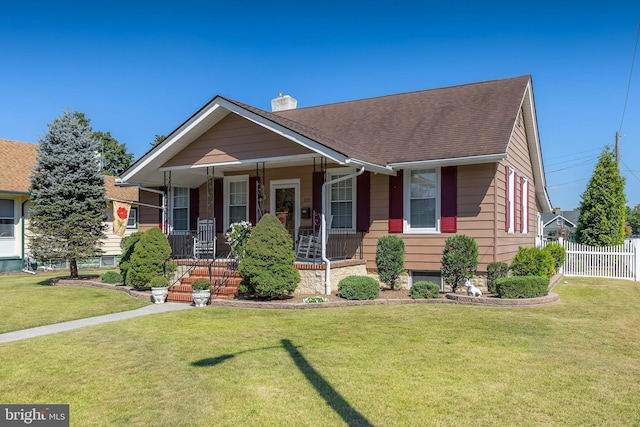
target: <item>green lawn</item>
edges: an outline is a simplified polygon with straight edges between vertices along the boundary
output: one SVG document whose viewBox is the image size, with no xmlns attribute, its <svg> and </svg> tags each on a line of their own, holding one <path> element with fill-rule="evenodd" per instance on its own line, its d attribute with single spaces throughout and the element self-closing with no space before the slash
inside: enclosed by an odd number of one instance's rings
<svg viewBox="0 0 640 427">
<path fill-rule="evenodd" d="M 141 307 L 150 303 L 133 298 L 125 293 L 91 288 L 59 286 L 50 286 L 51 278 L 63 276 L 65 272 L 58 271 L 49 273 L 40 273 L 36 275 L 20 274 L 0 274 L 0 334 L 12 331 L 94 316 L 129 310 Z M 80 271 L 80 275 L 101 274 L 105 271 Z"/>
<path fill-rule="evenodd" d="M 256 310 L 211 307 L 146 316 L 23 341 L 0 344 L 0 403 L 69 403 L 72 426 L 331 426 L 335 425 L 386 426 L 529 426 L 639 425 L 640 419 L 640 286 L 635 282 L 570 278 L 556 286 L 562 302 L 553 306 L 532 308 L 496 308 L 433 304 L 368 306 L 309 310 Z"/>
</svg>

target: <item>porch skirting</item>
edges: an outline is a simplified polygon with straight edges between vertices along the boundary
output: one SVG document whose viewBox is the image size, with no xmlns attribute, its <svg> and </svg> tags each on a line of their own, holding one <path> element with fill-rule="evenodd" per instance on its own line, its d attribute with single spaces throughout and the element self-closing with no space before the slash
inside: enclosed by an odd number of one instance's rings
<svg viewBox="0 0 640 427">
<path fill-rule="evenodd" d="M 294 265 L 298 270 L 301 276 L 301 280 L 294 294 L 297 295 L 321 295 L 325 293 L 325 275 L 326 265 L 322 263 L 295 262 Z M 337 260 L 331 262 L 331 287 L 332 293 L 337 291 L 340 280 L 350 275 L 367 276 L 366 264 L 366 260 Z"/>
</svg>

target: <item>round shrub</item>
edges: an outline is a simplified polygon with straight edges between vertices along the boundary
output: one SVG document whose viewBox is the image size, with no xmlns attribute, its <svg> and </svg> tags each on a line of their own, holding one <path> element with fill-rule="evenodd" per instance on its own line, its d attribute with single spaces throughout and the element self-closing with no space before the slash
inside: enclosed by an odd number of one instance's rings
<svg viewBox="0 0 640 427">
<path fill-rule="evenodd" d="M 339 281 L 337 295 L 348 300 L 366 300 L 375 299 L 379 296 L 380 286 L 376 280 L 367 276 L 348 276 Z"/>
<path fill-rule="evenodd" d="M 464 281 L 472 277 L 478 265 L 478 245 L 472 237 L 461 235 L 455 235 L 446 240 L 441 263 L 441 271 L 446 283 L 450 285 L 454 294 L 458 287 L 462 285 Z"/>
<path fill-rule="evenodd" d="M 161 288 L 168 287 L 169 284 L 167 279 L 163 276 L 157 276 L 152 278 L 149 284 L 152 288 Z"/>
<path fill-rule="evenodd" d="M 566 252 L 565 248 L 561 245 L 557 243 L 553 242 L 546 245 L 542 250 L 547 252 L 551 255 L 554 260 L 554 265 L 555 271 L 556 273 L 563 264 L 564 264 L 566 256 Z"/>
<path fill-rule="evenodd" d="M 429 298 L 440 298 L 440 286 L 435 283 L 426 281 L 419 281 L 412 284 L 410 291 L 410 295 L 412 299 Z"/>
<path fill-rule="evenodd" d="M 489 292 L 493 294 L 497 294 L 497 290 L 495 285 L 495 281 L 500 278 L 506 277 L 508 276 L 509 268 L 508 264 L 503 262 L 492 262 L 488 264 L 487 271 L 487 287 Z"/>
<path fill-rule="evenodd" d="M 101 281 L 104 283 L 113 284 L 122 282 L 122 278 L 121 274 L 115 271 L 108 271 L 101 276 Z"/>
<path fill-rule="evenodd" d="M 549 251 L 543 251 L 535 247 L 521 247 L 513 259 L 510 267 L 514 276 L 541 276 L 549 278 L 554 274 L 554 260 Z"/>
<path fill-rule="evenodd" d="M 375 261 L 380 280 L 394 290 L 400 275 L 404 272 L 405 248 L 405 243 L 401 238 L 395 235 L 390 235 L 379 238 L 377 244 Z"/>
<path fill-rule="evenodd" d="M 270 298 L 282 298 L 293 293 L 301 279 L 300 274 L 293 264 L 296 258 L 296 254 L 293 250 L 293 241 L 289 233 L 275 215 L 265 214 L 255 227 L 253 228 L 244 248 L 244 255 L 239 264 L 238 271 L 242 279 L 239 289 L 243 293 Z"/>
<path fill-rule="evenodd" d="M 548 294 L 549 278 L 547 277 L 535 276 L 513 276 L 511 277 L 501 278 L 496 280 L 497 295 L 501 298 L 511 299 L 528 298 L 534 298 L 544 296 Z"/>
<path fill-rule="evenodd" d="M 209 290 L 211 286 L 210 280 L 206 279 L 199 279 L 194 282 L 191 285 L 193 291 Z"/>
<path fill-rule="evenodd" d="M 171 252 L 171 248 L 167 238 L 159 228 L 151 228 L 143 233 L 139 240 L 134 246 L 133 252 L 130 259 L 130 267 L 127 273 L 127 279 L 131 285 L 137 288 L 146 287 L 154 276 L 164 276 L 164 264 L 169 260 Z"/>
</svg>

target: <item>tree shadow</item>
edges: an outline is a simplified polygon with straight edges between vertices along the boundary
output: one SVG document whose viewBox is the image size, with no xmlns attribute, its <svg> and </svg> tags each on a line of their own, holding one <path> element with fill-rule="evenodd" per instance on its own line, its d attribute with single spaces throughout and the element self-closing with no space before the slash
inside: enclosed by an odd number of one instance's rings
<svg viewBox="0 0 640 427">
<path fill-rule="evenodd" d="M 281 339 L 282 345 L 287 351 L 299 370 L 327 403 L 349 426 L 373 426 L 365 417 L 354 408 L 322 377 L 296 348 L 289 339 Z"/>
</svg>

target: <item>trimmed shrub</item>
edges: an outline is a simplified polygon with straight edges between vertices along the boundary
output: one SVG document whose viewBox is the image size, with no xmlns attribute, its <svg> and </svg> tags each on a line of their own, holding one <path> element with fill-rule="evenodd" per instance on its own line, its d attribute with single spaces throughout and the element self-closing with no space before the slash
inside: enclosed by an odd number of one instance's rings
<svg viewBox="0 0 640 427">
<path fill-rule="evenodd" d="M 159 288 L 168 287 L 169 284 L 167 279 L 163 276 L 156 276 L 151 279 L 149 285 L 153 288 Z"/>
<path fill-rule="evenodd" d="M 121 274 L 115 271 L 108 271 L 101 276 L 101 281 L 104 283 L 113 284 L 122 282 L 122 278 Z"/>
<path fill-rule="evenodd" d="M 472 277 L 478 265 L 478 246 L 473 238 L 463 235 L 455 235 L 446 240 L 441 265 L 442 274 L 445 280 L 451 287 L 454 294 L 458 287 L 462 285 L 464 281 Z"/>
<path fill-rule="evenodd" d="M 401 274 L 405 271 L 404 267 L 405 253 L 405 243 L 401 238 L 395 235 L 384 236 L 378 239 L 376 251 L 376 257 L 375 261 L 380 280 L 392 289 L 394 289 Z"/>
<path fill-rule="evenodd" d="M 244 250 L 245 253 L 239 264 L 238 270 L 242 280 L 239 289 L 243 293 L 262 297 L 275 298 L 282 298 L 293 293 L 301 279 L 299 272 L 293 265 L 296 255 L 293 249 L 293 241 L 289 233 L 275 215 L 265 214 L 252 231 L 250 236 L 246 242 Z"/>
<path fill-rule="evenodd" d="M 509 267 L 507 263 L 501 262 L 492 262 L 488 264 L 487 271 L 487 284 L 488 292 L 493 294 L 497 294 L 497 290 L 495 285 L 495 281 L 500 278 L 507 277 L 509 272 Z"/>
<path fill-rule="evenodd" d="M 199 279 L 194 282 L 191 285 L 193 291 L 209 290 L 211 286 L 210 280 L 206 279 Z"/>
<path fill-rule="evenodd" d="M 130 259 L 130 267 L 127 273 L 127 278 L 129 282 L 133 287 L 138 288 L 146 287 L 154 276 L 164 276 L 164 264 L 169 260 L 171 252 L 171 248 L 167 238 L 159 228 L 151 228 L 143 233 L 138 242 L 134 244 L 134 249 Z"/>
<path fill-rule="evenodd" d="M 379 295 L 380 287 L 377 281 L 371 277 L 365 276 L 348 276 L 339 281 L 337 295 L 348 300 L 367 300 L 376 299 Z"/>
<path fill-rule="evenodd" d="M 541 276 L 549 278 L 554 274 L 554 260 L 549 251 L 542 251 L 541 249 L 534 247 L 521 247 L 513 259 L 510 268 L 514 276 Z"/>
<path fill-rule="evenodd" d="M 123 248 L 123 252 L 121 256 L 118 264 L 123 283 L 126 285 L 130 285 L 127 275 L 128 271 L 131 266 L 130 259 L 133 253 L 135 245 L 140 239 L 143 233 L 141 232 L 135 232 L 121 240 L 121 245 Z"/>
<path fill-rule="evenodd" d="M 410 295 L 412 299 L 427 298 L 440 298 L 440 286 L 435 283 L 426 281 L 419 281 L 412 284 L 410 291 Z"/>
<path fill-rule="evenodd" d="M 557 243 L 553 242 L 547 244 L 542 250 L 547 252 L 551 255 L 554 260 L 554 267 L 556 273 L 563 264 L 564 264 L 566 256 L 566 251 L 564 247 Z"/>
<path fill-rule="evenodd" d="M 497 290 L 497 295 L 501 298 L 511 299 L 526 298 L 534 298 L 547 295 L 549 283 L 550 281 L 548 277 L 536 276 L 511 276 L 513 277 L 508 277 L 497 279 L 495 283 Z"/>
</svg>

